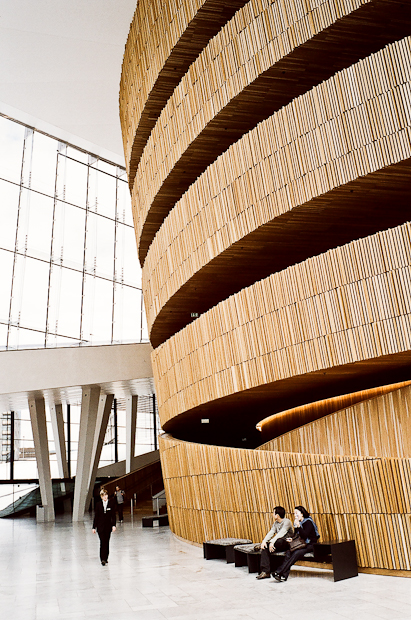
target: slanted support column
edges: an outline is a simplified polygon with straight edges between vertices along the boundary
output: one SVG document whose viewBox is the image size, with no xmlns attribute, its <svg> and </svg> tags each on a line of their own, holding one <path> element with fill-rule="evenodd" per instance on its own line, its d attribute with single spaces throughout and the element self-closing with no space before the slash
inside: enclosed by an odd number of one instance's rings
<svg viewBox="0 0 411 620">
<path fill-rule="evenodd" d="M 85 508 L 88 506 L 91 500 L 96 476 L 107 427 L 108 422 L 113 403 L 114 395 L 110 394 L 108 395 L 100 395 L 96 428 L 93 446 L 92 460 L 88 488 L 87 498 L 85 504 Z"/>
<path fill-rule="evenodd" d="M 50 409 L 52 426 L 57 460 L 59 475 L 62 478 L 68 478 L 69 476 L 65 441 L 64 424 L 62 404 L 58 404 L 50 403 Z M 62 491 L 65 492 L 65 486 L 62 482 Z"/>
<path fill-rule="evenodd" d="M 38 472 L 41 498 L 42 504 L 44 508 L 44 521 L 54 521 L 54 505 L 52 483 L 50 469 L 49 452 L 44 398 L 30 398 L 28 402 L 30 414 Z"/>
<path fill-rule="evenodd" d="M 89 486 L 95 434 L 98 415 L 98 410 L 100 395 L 100 387 L 96 386 L 82 387 L 82 399 L 80 421 L 78 451 L 77 464 L 75 482 L 73 509 L 73 521 L 82 521 L 84 517 Z"/>
<path fill-rule="evenodd" d="M 137 416 L 137 412 L 138 396 L 129 395 L 126 399 L 126 473 L 131 472 L 135 449 L 136 426 Z"/>
</svg>

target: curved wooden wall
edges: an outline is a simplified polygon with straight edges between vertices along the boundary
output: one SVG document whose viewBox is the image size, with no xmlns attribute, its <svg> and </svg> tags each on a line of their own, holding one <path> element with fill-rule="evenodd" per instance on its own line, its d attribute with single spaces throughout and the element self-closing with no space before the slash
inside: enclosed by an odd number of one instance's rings
<svg viewBox="0 0 411 620">
<path fill-rule="evenodd" d="M 411 493 L 411 462 L 409 458 L 349 457 L 238 449 L 181 442 L 167 435 L 160 438 L 161 459 L 171 528 L 177 535 L 194 542 L 226 537 L 245 537 L 259 543 L 271 526 L 272 510 L 275 505 L 283 505 L 290 516 L 295 505 L 306 505 L 318 525 L 323 539 L 355 539 L 359 569 L 371 569 L 411 570 L 411 515 L 409 498 Z"/>
<path fill-rule="evenodd" d="M 346 394 L 309 403 L 283 411 L 277 413 L 259 421 L 256 427 L 261 433 L 261 439 L 266 442 L 268 447 L 273 437 L 277 438 L 301 426 L 305 426 L 314 421 L 342 410 L 364 401 L 368 401 L 377 397 L 410 385 L 411 381 L 405 381 L 397 383 L 385 385 L 374 388 Z M 324 451 L 327 453 L 334 453 L 327 450 Z M 393 453 L 389 456 L 399 456 Z"/>
<path fill-rule="evenodd" d="M 139 0 L 125 51 L 120 90 L 121 121 L 139 255 L 143 264 L 144 295 L 153 347 L 152 358 L 161 422 L 168 433 L 159 441 L 172 530 L 194 542 L 222 536 L 247 536 L 259 541 L 270 524 L 273 504 L 306 504 L 318 522 L 324 537 L 356 538 L 360 565 L 365 570 L 411 570 L 410 388 L 390 393 L 388 385 L 411 381 L 411 225 L 408 221 L 411 162 L 411 9 L 401 0 Z M 259 445 L 256 423 L 266 416 L 299 406 L 300 418 L 328 413 L 338 398 L 351 408 L 289 431 L 258 451 L 231 447 Z M 359 393 L 382 394 L 372 401 L 357 402 Z"/>
<path fill-rule="evenodd" d="M 408 385 L 375 398 L 367 400 L 321 418 L 274 439 L 261 446 L 260 449 L 288 452 L 296 452 L 312 454 L 327 454 L 353 456 L 369 456 L 411 458 L 411 387 Z"/>
<path fill-rule="evenodd" d="M 294 12 L 281 3 L 268 0 L 260 4 L 251 0 L 208 45 L 175 90 L 161 113 L 144 150 L 136 175 L 132 199 L 134 208 L 140 260 L 143 264 L 149 246 L 162 221 L 186 188 L 230 144 L 258 122 L 295 97 L 343 67 L 376 50 L 402 33 L 408 33 L 411 24 L 396 0 L 382 0 L 372 3 L 373 21 L 367 20 L 368 1 L 351 0 L 343 5 L 337 0 L 327 0 L 319 7 L 317 2 L 309 3 L 299 0 L 293 2 Z M 356 34 L 351 40 L 346 38 L 347 29 Z M 323 63 L 326 55 L 329 62 Z"/>
<path fill-rule="evenodd" d="M 411 154 L 409 135 L 410 119 L 407 110 L 410 96 L 411 68 L 400 73 L 396 68 L 402 54 L 411 55 L 411 39 L 407 38 L 342 72 L 297 99 L 260 125 L 231 147 L 194 183 L 168 216 L 151 246 L 143 270 L 143 289 L 147 300 L 147 318 L 150 331 L 162 307 L 173 297 L 173 318 L 181 295 L 185 307 L 183 287 L 194 274 L 201 283 L 201 269 L 227 250 L 232 254 L 234 244 L 241 243 L 243 250 L 256 243 L 251 235 L 257 228 L 261 239 L 263 227 L 267 225 L 271 239 L 283 236 L 289 227 L 307 226 L 306 217 L 301 220 L 288 213 L 307 207 L 310 213 L 310 233 L 319 219 L 332 222 L 341 203 L 330 196 L 325 203 L 323 196 L 356 181 L 356 198 L 360 192 L 368 194 L 373 173 L 384 169 L 385 184 L 391 183 L 390 190 L 405 191 L 408 200 L 409 172 L 401 178 L 396 164 L 404 161 L 408 167 Z M 357 224 L 364 233 L 364 218 L 370 227 L 375 225 L 375 202 L 384 200 L 386 204 L 392 203 L 392 192 L 375 196 L 371 204 L 364 201 L 360 214 L 357 202 L 352 201 L 347 186 L 345 216 L 352 218 L 350 235 L 355 236 Z M 381 212 L 386 224 L 390 213 L 397 218 L 398 212 L 390 206 Z M 380 79 L 377 83 L 368 84 L 365 77 L 377 71 Z M 310 234 L 310 253 L 316 253 L 315 242 Z M 294 250 L 296 237 L 289 235 L 289 244 Z M 338 92 L 345 92 L 344 97 L 331 103 Z M 375 124 L 376 110 L 381 114 L 382 122 Z M 334 235 L 329 235 L 329 243 L 337 245 Z M 151 338 L 155 346 L 160 343 L 152 332 Z M 295 252 L 291 251 L 290 260 L 295 263 Z M 408 219 L 407 209 L 403 208 L 403 218 Z"/>
<path fill-rule="evenodd" d="M 120 114 L 126 163 L 130 187 L 133 187 L 137 168 L 143 149 L 157 118 L 170 95 L 191 63 L 209 40 L 246 0 L 193 0 L 189 2 L 158 0 L 139 0 L 131 26 L 124 54 L 120 87 Z"/>
<path fill-rule="evenodd" d="M 375 361 L 383 368 L 391 364 L 409 364 L 411 360 L 411 225 L 406 225 L 362 239 L 289 268 L 251 286 L 217 305 L 153 351 L 152 358 L 161 422 L 167 431 L 170 419 L 207 402 L 212 402 L 237 392 L 242 393 L 245 400 L 251 388 L 272 385 L 274 395 L 279 380 L 290 379 L 290 391 L 305 376 L 307 380 L 318 371 L 355 373 L 351 365 Z"/>
</svg>

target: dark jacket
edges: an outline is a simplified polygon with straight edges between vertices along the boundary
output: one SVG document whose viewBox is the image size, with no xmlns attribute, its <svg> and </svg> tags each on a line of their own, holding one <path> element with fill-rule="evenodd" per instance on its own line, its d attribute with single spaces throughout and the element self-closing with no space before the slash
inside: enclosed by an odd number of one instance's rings
<svg viewBox="0 0 411 620">
<path fill-rule="evenodd" d="M 116 525 L 116 518 L 115 514 L 116 512 L 114 502 L 110 499 L 108 503 L 106 512 L 104 512 L 103 502 L 101 500 L 96 502 L 95 509 L 95 513 L 93 523 L 93 529 L 96 529 L 99 533 L 106 532 L 111 532 L 112 527 Z"/>
<path fill-rule="evenodd" d="M 307 542 L 308 544 L 312 544 L 318 541 L 318 537 L 315 528 L 311 519 L 307 519 L 302 523 L 301 523 L 299 528 L 296 528 L 296 531 L 300 533 L 301 538 Z"/>
</svg>

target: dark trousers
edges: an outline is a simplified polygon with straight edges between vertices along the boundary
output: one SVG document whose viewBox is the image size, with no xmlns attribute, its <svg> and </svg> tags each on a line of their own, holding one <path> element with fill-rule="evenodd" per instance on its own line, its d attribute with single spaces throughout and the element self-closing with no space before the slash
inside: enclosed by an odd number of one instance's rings
<svg viewBox="0 0 411 620">
<path fill-rule="evenodd" d="M 290 570 L 292 565 L 304 556 L 307 552 L 313 552 L 314 546 L 309 544 L 306 548 L 294 550 L 292 553 L 289 549 L 287 552 L 284 561 L 281 565 L 277 570 L 277 572 L 287 578 L 288 578 Z"/>
<path fill-rule="evenodd" d="M 261 550 L 260 571 L 265 573 L 270 574 L 271 570 L 271 564 L 269 546 L 269 542 L 266 547 Z M 275 541 L 274 545 L 275 551 L 287 551 L 289 548 L 289 544 L 284 538 L 280 538 Z"/>
<path fill-rule="evenodd" d="M 118 505 L 117 503 L 117 507 L 119 519 L 121 521 L 123 521 L 123 508 L 124 504 L 123 503 L 119 503 Z"/>
<path fill-rule="evenodd" d="M 107 562 L 109 554 L 109 543 L 110 539 L 111 531 L 98 531 L 98 535 L 100 539 L 100 560 L 106 562 Z"/>
</svg>

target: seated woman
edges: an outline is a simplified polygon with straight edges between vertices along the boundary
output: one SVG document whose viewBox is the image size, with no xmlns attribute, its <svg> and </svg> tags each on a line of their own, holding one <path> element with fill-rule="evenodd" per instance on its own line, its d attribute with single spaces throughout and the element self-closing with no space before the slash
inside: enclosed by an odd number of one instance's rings
<svg viewBox="0 0 411 620">
<path fill-rule="evenodd" d="M 278 581 L 287 581 L 291 566 L 301 558 L 308 552 L 312 552 L 314 543 L 317 542 L 320 536 L 316 525 L 310 516 L 307 510 L 302 506 L 296 506 L 294 512 L 295 519 L 294 523 L 295 533 L 299 533 L 302 539 L 306 542 L 307 546 L 304 548 L 298 549 L 294 551 L 288 550 L 283 563 L 282 563 L 274 574 L 274 578 Z M 286 538 L 287 542 L 291 542 L 292 538 Z"/>
</svg>

